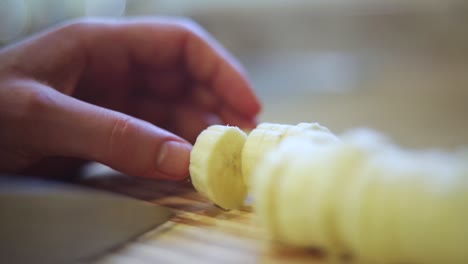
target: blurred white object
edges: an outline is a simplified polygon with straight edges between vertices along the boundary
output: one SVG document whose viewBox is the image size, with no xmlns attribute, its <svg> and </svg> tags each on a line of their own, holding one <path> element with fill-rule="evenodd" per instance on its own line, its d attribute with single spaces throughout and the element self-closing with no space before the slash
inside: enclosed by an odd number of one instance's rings
<svg viewBox="0 0 468 264">
<path fill-rule="evenodd" d="M 6 42 L 14 39 L 18 37 L 25 31 L 29 21 L 28 10 L 27 6 L 23 0 L 0 0 L 0 42 Z"/>
<path fill-rule="evenodd" d="M 121 16 L 124 14 L 126 6 L 126 0 L 86 0 L 85 3 L 85 15 L 88 16 Z"/>
</svg>

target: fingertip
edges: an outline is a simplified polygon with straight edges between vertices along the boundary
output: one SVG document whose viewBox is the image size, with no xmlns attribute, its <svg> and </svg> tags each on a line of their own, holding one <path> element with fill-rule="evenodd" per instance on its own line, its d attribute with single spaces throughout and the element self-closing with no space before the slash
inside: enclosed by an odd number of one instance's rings
<svg viewBox="0 0 468 264">
<path fill-rule="evenodd" d="M 257 121 L 257 115 L 259 115 L 261 113 L 262 109 L 262 105 L 258 98 L 254 95 L 254 99 L 251 105 L 251 110 L 250 108 L 251 114 L 254 116 L 253 121 L 254 119 L 256 123 Z"/>
<path fill-rule="evenodd" d="M 156 162 L 157 170 L 164 174 L 168 176 L 168 179 L 175 180 L 181 180 L 186 178 L 189 174 L 190 154 L 192 147 L 189 143 L 176 141 L 168 141 L 163 143 L 160 149 Z"/>
<path fill-rule="evenodd" d="M 239 112 L 247 117 L 255 118 L 261 111 L 262 107 L 261 103 L 251 83 L 246 76 L 242 75 L 237 76 L 240 78 L 239 82 L 231 82 L 231 85 L 237 85 L 237 87 L 232 86 L 229 88 L 235 92 L 229 95 L 227 91 L 226 94 L 231 98 L 226 98 L 231 106 Z M 223 85 L 227 85 L 227 81 L 226 83 Z"/>
<path fill-rule="evenodd" d="M 250 120 L 250 127 L 247 127 L 251 129 L 256 128 L 256 126 L 257 126 L 259 122 L 257 117 L 256 116 L 254 117 Z"/>
<path fill-rule="evenodd" d="M 256 128 L 257 124 L 258 124 L 257 119 L 252 119 L 254 120 L 251 120 L 245 123 L 247 124 L 242 127 L 241 128 L 245 130 L 251 130 Z"/>
</svg>

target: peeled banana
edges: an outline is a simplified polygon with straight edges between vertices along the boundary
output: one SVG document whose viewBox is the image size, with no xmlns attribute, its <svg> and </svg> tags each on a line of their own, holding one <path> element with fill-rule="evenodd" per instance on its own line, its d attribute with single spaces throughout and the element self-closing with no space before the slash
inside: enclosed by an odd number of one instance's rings
<svg viewBox="0 0 468 264">
<path fill-rule="evenodd" d="M 349 131 L 337 137 L 327 129 L 317 124 L 302 123 L 294 126 L 268 123 L 262 123 L 248 135 L 236 127 L 214 126 L 208 128 L 199 135 L 191 153 L 190 173 L 196 189 L 222 208 L 233 209 L 242 205 L 249 190 L 253 197 L 255 214 L 270 239 L 301 247 L 317 247 L 335 255 L 351 255 L 361 263 L 468 263 L 468 212 L 465 207 L 468 203 L 468 149 L 462 149 L 454 153 L 435 151 L 413 151 L 401 149 L 380 133 L 365 129 Z"/>
<path fill-rule="evenodd" d="M 268 123 L 262 123 L 248 135 L 237 127 L 215 125 L 208 128 L 199 135 L 193 147 L 189 169 L 192 181 L 197 191 L 204 195 L 219 206 L 225 209 L 231 209 L 236 208 L 243 204 L 246 197 L 251 180 L 250 179 L 251 171 L 268 152 L 279 144 L 284 138 L 302 136 L 310 140 L 319 142 L 336 141 L 337 139 L 328 129 L 316 123 L 301 123 L 296 126 Z"/>
<path fill-rule="evenodd" d="M 299 138 L 286 139 L 263 159 L 254 172 L 253 194 L 255 198 L 255 210 L 261 225 L 265 225 L 273 239 L 301 247 L 314 246 L 332 253 L 353 255 L 359 262 L 372 263 L 468 263 L 468 216 L 465 207 L 468 202 L 468 180 L 466 172 L 466 159 L 461 155 L 439 152 L 402 150 L 383 137 L 368 131 L 354 131 L 341 137 L 342 141 L 332 144 L 319 144 Z"/>
</svg>

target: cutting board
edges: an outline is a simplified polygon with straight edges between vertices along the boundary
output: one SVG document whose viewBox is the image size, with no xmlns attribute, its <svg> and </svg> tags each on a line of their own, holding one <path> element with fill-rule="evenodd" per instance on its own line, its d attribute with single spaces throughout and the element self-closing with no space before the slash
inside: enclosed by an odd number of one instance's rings
<svg viewBox="0 0 468 264">
<path fill-rule="evenodd" d="M 83 180 L 83 184 L 101 189 L 110 190 L 149 201 L 171 208 L 176 214 L 171 220 L 137 239 L 110 252 L 106 252 L 92 262 L 97 264 L 110 263 L 204 263 L 326 263 L 326 256 L 316 249 L 304 249 L 292 248 L 269 241 L 262 229 L 257 223 L 251 206 L 246 206 L 238 210 L 225 211 L 214 205 L 197 193 L 189 182 L 181 183 L 160 182 L 134 178 L 121 175 L 116 175 Z"/>
</svg>

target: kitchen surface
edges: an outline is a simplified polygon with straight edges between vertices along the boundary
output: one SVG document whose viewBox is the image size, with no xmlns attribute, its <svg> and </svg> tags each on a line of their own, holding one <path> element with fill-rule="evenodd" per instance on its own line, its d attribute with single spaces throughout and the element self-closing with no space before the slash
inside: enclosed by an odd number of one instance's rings
<svg viewBox="0 0 468 264">
<path fill-rule="evenodd" d="M 468 19 L 468 3 L 464 1 L 363 1 L 246 1 L 147 1 L 128 0 L 114 2 L 113 8 L 90 8 L 72 1 L 63 1 L 63 6 L 50 9 L 56 2 L 47 1 L 32 8 L 33 1 L 23 1 L 24 6 L 16 7 L 18 25 L 0 29 L 0 40 L 5 44 L 61 20 L 88 14 L 114 16 L 159 15 L 189 16 L 207 29 L 243 63 L 263 104 L 260 121 L 280 123 L 318 122 L 338 134 L 355 127 L 370 127 L 389 135 L 397 144 L 410 148 L 438 148 L 450 151 L 468 145 Z M 190 182 L 178 183 L 160 182 L 134 178 L 116 173 L 96 165 L 77 183 L 96 188 L 121 193 L 170 208 L 176 214 L 169 221 L 129 243 L 92 258 L 91 263 L 326 263 L 333 261 L 318 249 L 299 249 L 268 241 L 260 226 L 258 226 L 251 206 L 246 206 L 240 210 L 223 211 L 195 192 Z M 0 11 L 0 21 L 6 18 Z M 20 20 L 21 14 L 28 20 Z M 348 260 L 344 255 L 341 261 Z"/>
<path fill-rule="evenodd" d="M 251 206 L 247 205 L 240 209 L 227 211 L 214 205 L 195 191 L 189 182 L 182 183 L 160 182 L 134 178 L 110 172 L 106 172 L 106 168 L 97 165 L 90 169 L 90 174 L 81 180 L 80 184 L 103 190 L 109 190 L 155 203 L 171 209 L 175 215 L 170 220 L 138 238 L 112 250 L 85 260 L 93 264 L 127 263 L 272 263 L 328 263 L 331 259 L 318 249 L 300 249 L 277 243 L 271 243 L 266 239 L 266 235 L 257 222 Z"/>
</svg>

